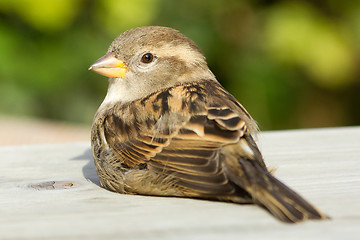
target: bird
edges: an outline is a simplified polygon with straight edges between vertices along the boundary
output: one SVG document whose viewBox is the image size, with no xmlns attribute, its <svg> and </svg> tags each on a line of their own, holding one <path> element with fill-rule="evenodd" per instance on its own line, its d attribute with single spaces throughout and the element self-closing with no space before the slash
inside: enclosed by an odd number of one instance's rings
<svg viewBox="0 0 360 240">
<path fill-rule="evenodd" d="M 273 176 L 270 169 L 266 165 L 262 155 L 254 139 L 259 131 L 256 122 L 242 105 L 222 86 L 208 67 L 205 56 L 195 42 L 173 28 L 158 26 L 144 26 L 125 31 L 112 42 L 106 54 L 91 65 L 90 70 L 110 78 L 107 93 L 94 117 L 91 133 L 92 152 L 97 172 L 102 187 L 118 193 L 191 198 L 246 204 L 252 203 L 260 206 L 282 222 L 294 223 L 310 219 L 328 219 L 328 217 L 299 195 Z"/>
</svg>

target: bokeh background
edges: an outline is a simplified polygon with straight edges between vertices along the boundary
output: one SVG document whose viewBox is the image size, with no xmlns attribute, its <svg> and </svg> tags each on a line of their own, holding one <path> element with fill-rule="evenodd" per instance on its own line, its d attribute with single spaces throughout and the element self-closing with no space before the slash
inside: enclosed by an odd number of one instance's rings
<svg viewBox="0 0 360 240">
<path fill-rule="evenodd" d="M 360 125 L 360 1 L 312 0 L 295 1 L 235 0 L 113 0 L 98 1 L 86 0 L 0 0 L 0 116 L 11 116 L 46 119 L 68 122 L 90 126 L 94 114 L 106 94 L 107 78 L 86 70 L 93 62 L 104 54 L 112 40 L 122 32 L 130 28 L 146 25 L 161 25 L 176 28 L 196 42 L 206 55 L 210 67 L 220 81 L 248 110 L 259 123 L 261 130 L 266 130 Z"/>
</svg>

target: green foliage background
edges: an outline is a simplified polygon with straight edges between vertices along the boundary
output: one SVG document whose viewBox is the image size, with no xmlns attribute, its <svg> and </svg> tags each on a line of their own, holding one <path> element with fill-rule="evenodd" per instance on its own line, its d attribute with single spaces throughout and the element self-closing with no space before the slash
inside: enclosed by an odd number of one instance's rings
<svg viewBox="0 0 360 240">
<path fill-rule="evenodd" d="M 360 124 L 360 73 L 359 69 L 360 51 L 360 1 L 310 0 L 306 1 L 224 0 L 108 0 L 102 1 L 80 0 L 0 0 L 0 113 L 31 116 L 84 123 L 90 123 L 97 108 L 105 96 L 107 85 L 106 78 L 86 70 L 92 63 L 106 52 L 108 46 L 115 37 L 127 29 L 144 25 L 161 25 L 176 28 L 194 40 L 206 55 L 209 65 L 219 80 L 248 110 L 258 122 L 262 130 L 276 129 L 354 125 Z"/>
</svg>

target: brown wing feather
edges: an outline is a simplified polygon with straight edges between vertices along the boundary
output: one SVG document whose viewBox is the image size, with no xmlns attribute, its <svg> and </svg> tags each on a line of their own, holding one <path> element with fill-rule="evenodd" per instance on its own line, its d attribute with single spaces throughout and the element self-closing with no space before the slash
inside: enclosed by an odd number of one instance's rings
<svg viewBox="0 0 360 240">
<path fill-rule="evenodd" d="M 102 123 L 94 129 L 95 135 L 104 137 L 93 141 L 95 147 L 93 149 L 98 171 L 102 184 L 112 190 L 123 192 L 162 195 L 185 196 L 224 200 L 239 202 L 253 202 L 263 205 L 273 214 L 283 221 L 294 222 L 309 218 L 326 218 L 322 214 L 295 193 L 273 177 L 268 171 L 261 155 L 252 137 L 257 130 L 256 123 L 239 103 L 217 83 L 212 81 L 206 81 L 202 83 L 182 85 L 161 91 L 127 105 L 123 104 L 106 115 Z M 101 163 L 101 151 L 96 146 L 101 146 L 100 142 L 106 142 L 109 150 L 105 149 L 103 155 L 111 151 L 112 155 L 104 158 L 109 163 Z M 116 172 L 118 168 L 122 169 L 120 174 Z M 117 178 L 118 174 L 124 177 Z M 106 167 L 106 171 L 101 170 Z"/>
<path fill-rule="evenodd" d="M 220 151 L 223 145 L 236 143 L 248 131 L 244 120 L 240 118 L 239 114 L 231 110 L 226 104 L 228 97 L 219 85 L 214 82 L 212 86 L 197 85 L 193 84 L 178 86 L 149 96 L 132 105 L 138 106 L 132 109 L 128 106 L 113 112 L 123 112 L 125 116 L 131 115 L 127 111 L 139 114 L 132 120 L 132 124 L 127 124 L 121 116 L 108 115 L 104 123 L 105 137 L 109 146 L 122 164 L 132 168 L 141 164 L 147 164 L 148 169 L 159 174 L 171 175 L 177 180 L 177 184 L 194 196 L 211 196 L 216 197 L 220 195 L 227 196 L 233 194 L 236 190 L 236 186 L 229 181 L 221 165 Z M 210 107 L 207 93 L 210 88 L 215 93 L 217 103 Z M 147 116 L 156 117 L 150 121 Z M 227 104 L 234 105 L 231 101 Z M 241 112 L 242 108 L 237 110 Z M 138 126 L 135 130 L 134 126 Z"/>
</svg>

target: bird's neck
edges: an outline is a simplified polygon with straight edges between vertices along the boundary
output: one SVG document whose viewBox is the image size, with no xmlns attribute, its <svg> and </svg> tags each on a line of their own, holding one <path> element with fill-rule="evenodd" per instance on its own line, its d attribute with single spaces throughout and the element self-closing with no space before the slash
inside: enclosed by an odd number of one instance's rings
<svg viewBox="0 0 360 240">
<path fill-rule="evenodd" d="M 176 85 L 199 81 L 208 80 L 212 80 L 216 81 L 215 77 L 211 71 L 207 69 L 202 71 L 200 71 L 178 76 L 174 82 L 167 82 L 156 87 L 152 81 L 137 81 L 136 84 L 128 78 L 110 78 L 106 97 L 102 103 L 101 106 L 120 102 L 125 103 L 133 101 L 141 98 L 151 94 L 154 92 Z"/>
<path fill-rule="evenodd" d="M 104 100 L 101 105 L 105 105 L 118 102 L 129 102 L 138 99 L 138 91 L 139 91 L 138 87 L 134 86 L 134 84 L 130 84 L 126 79 L 118 78 L 110 78 L 107 93 Z"/>
</svg>

